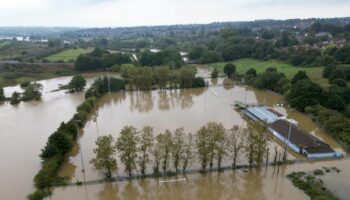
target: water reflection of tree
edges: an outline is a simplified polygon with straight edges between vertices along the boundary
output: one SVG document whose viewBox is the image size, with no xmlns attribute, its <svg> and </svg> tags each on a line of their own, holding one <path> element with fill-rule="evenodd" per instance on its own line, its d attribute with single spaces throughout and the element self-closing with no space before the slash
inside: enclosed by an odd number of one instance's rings
<svg viewBox="0 0 350 200">
<path fill-rule="evenodd" d="M 103 96 L 103 98 L 102 98 L 97 101 L 98 108 L 100 109 L 106 106 L 110 107 L 112 105 L 115 103 L 119 103 L 123 102 L 126 98 L 126 92 L 116 92 L 118 93 L 114 93 Z"/>
<path fill-rule="evenodd" d="M 159 98 L 158 101 L 158 108 L 163 111 L 171 109 L 170 108 L 170 99 L 168 95 L 168 92 L 165 90 L 159 90 L 158 93 Z M 171 91 L 170 93 L 172 93 Z"/>
<path fill-rule="evenodd" d="M 154 192 L 155 183 L 156 183 L 159 181 L 156 179 L 152 180 L 140 180 L 139 183 L 140 188 L 142 191 L 139 199 L 155 199 Z"/>
<path fill-rule="evenodd" d="M 127 181 L 118 199 L 133 200 L 141 199 L 140 198 L 140 194 L 139 187 L 137 183 L 137 181 Z"/>
<path fill-rule="evenodd" d="M 117 199 L 118 189 L 118 183 L 115 188 L 113 184 L 114 183 L 108 182 L 104 184 L 104 186 L 103 190 L 100 191 L 98 195 L 100 200 L 117 200 L 118 198 Z"/>
<path fill-rule="evenodd" d="M 262 200 L 266 199 L 266 197 L 263 192 L 263 186 L 262 179 L 261 170 L 257 169 L 252 169 L 250 170 L 242 176 L 243 180 L 244 180 L 243 187 L 243 193 L 247 195 L 243 198 L 241 199 L 253 200 L 257 200 L 255 199 Z"/>
<path fill-rule="evenodd" d="M 209 173 L 207 174 L 200 174 L 196 179 L 195 177 L 194 182 L 196 190 L 196 199 L 223 199 L 222 196 L 224 193 L 228 193 L 225 190 L 225 185 L 226 184 L 222 183 L 222 179 L 226 179 L 223 177 L 219 177 L 222 175 L 214 173 L 213 174 Z"/>
<path fill-rule="evenodd" d="M 130 111 L 146 112 L 144 113 L 146 113 L 153 109 L 154 103 L 154 99 L 152 93 L 152 91 L 136 91 L 134 92 L 130 92 Z"/>
<path fill-rule="evenodd" d="M 224 89 L 229 90 L 234 88 L 234 83 L 231 79 L 225 78 L 223 81 L 223 85 Z"/>
</svg>

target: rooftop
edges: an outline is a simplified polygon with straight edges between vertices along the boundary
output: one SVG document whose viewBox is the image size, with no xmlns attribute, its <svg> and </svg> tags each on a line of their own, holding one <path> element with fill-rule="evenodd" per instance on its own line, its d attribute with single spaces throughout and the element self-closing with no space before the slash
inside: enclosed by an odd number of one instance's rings
<svg viewBox="0 0 350 200">
<path fill-rule="evenodd" d="M 285 120 L 280 119 L 270 124 L 269 127 L 277 132 L 282 136 L 285 138 L 288 138 L 289 130 L 291 127 L 290 138 L 290 142 L 298 146 L 299 147 L 303 147 L 305 151 L 312 154 L 315 153 L 331 153 L 335 151 L 327 144 L 322 141 L 316 137 L 304 131 L 296 126 Z"/>
<path fill-rule="evenodd" d="M 256 106 L 254 107 L 249 107 L 246 109 L 249 113 L 253 115 L 258 119 L 267 123 L 272 123 L 280 119 L 283 115 L 282 115 L 276 111 L 273 110 L 273 109 L 263 106 Z"/>
</svg>

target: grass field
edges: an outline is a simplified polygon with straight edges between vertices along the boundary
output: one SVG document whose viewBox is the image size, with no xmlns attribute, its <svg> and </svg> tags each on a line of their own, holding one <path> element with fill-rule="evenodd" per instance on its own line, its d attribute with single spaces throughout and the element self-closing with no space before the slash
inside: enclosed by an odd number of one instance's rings
<svg viewBox="0 0 350 200">
<path fill-rule="evenodd" d="M 323 78 L 322 77 L 323 67 L 317 67 L 309 68 L 292 66 L 292 65 L 280 62 L 273 60 L 265 61 L 261 61 L 254 59 L 241 59 L 231 62 L 237 67 L 236 69 L 240 74 L 244 74 L 248 69 L 252 68 L 256 69 L 258 73 L 264 72 L 267 68 L 272 67 L 276 68 L 278 71 L 284 73 L 288 78 L 292 78 L 297 72 L 301 70 L 305 71 L 310 78 L 311 79 L 316 82 L 323 86 L 328 86 L 328 80 Z M 221 71 L 223 71 L 224 66 L 228 63 L 227 62 L 225 63 L 215 63 L 210 65 L 211 67 L 215 67 Z"/>
<path fill-rule="evenodd" d="M 62 60 L 66 62 L 72 61 L 76 61 L 74 60 L 81 54 L 92 52 L 93 48 L 89 48 L 85 49 L 81 48 L 76 48 L 78 49 L 71 49 L 59 52 L 55 54 L 51 55 L 45 58 L 51 62 L 58 61 Z"/>
</svg>

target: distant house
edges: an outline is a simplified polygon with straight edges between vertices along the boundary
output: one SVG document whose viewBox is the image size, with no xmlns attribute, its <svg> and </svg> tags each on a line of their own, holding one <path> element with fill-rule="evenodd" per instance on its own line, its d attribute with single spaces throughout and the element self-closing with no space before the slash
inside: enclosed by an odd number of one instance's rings
<svg viewBox="0 0 350 200">
<path fill-rule="evenodd" d="M 334 151 L 330 146 L 322 141 L 316 137 L 304 131 L 296 126 L 285 120 L 281 119 L 269 124 L 269 128 L 270 132 L 280 140 L 288 145 L 293 151 L 303 155 L 308 158 L 314 159 L 317 158 L 322 158 L 337 157 L 340 155 Z"/>
</svg>

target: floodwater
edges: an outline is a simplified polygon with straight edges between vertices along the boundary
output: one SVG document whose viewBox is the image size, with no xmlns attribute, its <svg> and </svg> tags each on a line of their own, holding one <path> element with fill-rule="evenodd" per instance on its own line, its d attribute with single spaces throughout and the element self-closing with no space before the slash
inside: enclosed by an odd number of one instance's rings
<svg viewBox="0 0 350 200">
<path fill-rule="evenodd" d="M 180 127 L 184 127 L 185 131 L 194 133 L 203 125 L 211 121 L 221 122 L 227 128 L 237 125 L 245 126 L 245 122 L 241 117 L 231 106 L 234 100 L 247 100 L 247 103 L 264 103 L 289 116 L 298 120 L 301 127 L 324 140 L 337 150 L 341 150 L 338 144 L 321 129 L 316 126 L 308 117 L 300 113 L 276 105 L 284 101 L 281 97 L 268 92 L 240 86 L 219 85 L 205 89 L 195 89 L 164 91 L 121 92 L 105 96 L 97 102 L 98 109 L 84 128 L 83 135 L 60 172 L 60 176 L 70 176 L 72 182 L 85 179 L 92 180 L 100 178 L 89 163 L 93 155 L 92 150 L 95 146 L 94 142 L 98 136 L 108 134 L 117 137 L 120 130 L 126 125 L 132 125 L 138 128 L 148 125 L 153 126 L 157 134 L 168 129 L 173 130 Z M 197 174 L 188 175 L 186 181 L 166 183 L 160 184 L 157 179 L 151 179 L 127 182 L 98 184 L 79 187 L 55 188 L 53 199 L 147 199 L 284 199 L 308 199 L 306 195 L 297 189 L 285 178 L 285 172 L 306 169 L 326 165 L 339 166 L 344 171 L 338 175 L 333 175 L 327 180 L 337 193 L 345 195 L 350 188 L 349 183 L 346 182 L 350 177 L 345 170 L 349 163 L 348 161 L 333 161 L 301 165 L 289 166 L 277 174 L 276 169 L 270 168 L 266 170 L 245 172 L 239 170 L 235 172 L 215 173 L 205 175 Z M 24 199 L 27 194 L 33 191 L 32 179 L 40 167 L 40 160 L 38 156 L 45 144 L 49 135 L 54 132 L 61 122 L 69 120 L 72 116 L 76 108 L 84 99 L 83 93 L 68 94 L 63 91 L 49 92 L 57 89 L 59 84 L 66 84 L 72 77 L 63 77 L 42 81 L 44 91 L 41 101 L 23 102 L 16 106 L 5 103 L 0 106 L 0 199 Z M 10 96 L 12 92 L 22 90 L 17 86 L 5 88 L 6 96 Z M 85 174 L 81 173 L 82 167 L 79 150 L 82 150 L 85 169 Z M 87 80 L 90 85 L 92 80 L 101 74 L 90 74 Z M 222 80 L 210 80 L 211 85 L 222 84 Z M 245 160 L 242 155 L 237 162 L 244 164 Z M 119 174 L 123 174 L 123 166 L 119 163 Z M 277 142 L 270 141 L 271 150 Z M 230 164 L 230 160 L 226 160 L 224 164 Z M 297 156 L 293 154 L 290 158 Z"/>
<path fill-rule="evenodd" d="M 8 103 L 4 103 L 0 104 L 0 192 L 0 200 L 24 199 L 27 194 L 33 191 L 33 177 L 40 168 L 40 162 L 39 155 L 47 140 L 48 136 L 54 132 L 62 121 L 66 121 L 70 119 L 74 113 L 77 107 L 84 99 L 84 93 L 67 94 L 65 91 L 49 92 L 58 88 L 59 84 L 66 84 L 70 81 L 72 77 L 62 77 L 42 81 L 38 81 L 43 85 L 43 93 L 41 101 L 21 102 L 19 105 L 13 106 Z M 13 91 L 21 91 L 19 86 L 4 88 L 6 96 L 11 96 Z M 88 85 L 90 85 L 94 79 L 103 74 L 87 74 L 86 76 Z"/>
<path fill-rule="evenodd" d="M 110 134 L 116 139 L 123 126 L 132 125 L 139 129 L 146 125 L 153 126 L 156 133 L 183 127 L 185 131 L 194 133 L 203 125 L 210 121 L 221 122 L 226 128 L 230 128 L 234 125 L 245 126 L 246 123 L 238 112 L 233 109 L 232 105 L 235 99 L 249 103 L 263 103 L 292 118 L 299 122 L 299 126 L 325 141 L 337 150 L 342 151 L 341 147 L 330 137 L 304 114 L 281 107 L 276 105 L 284 102 L 281 96 L 265 91 L 257 90 L 247 87 L 228 85 L 214 85 L 222 83 L 222 80 L 210 82 L 214 87 L 196 89 L 157 91 L 121 92 L 104 96 L 97 103 L 96 111 L 84 128 L 83 134 L 61 171 L 59 175 L 71 177 L 71 182 L 97 180 L 101 178 L 97 172 L 93 170 L 89 161 L 94 157 L 93 150 L 97 137 L 103 135 Z M 309 170 L 332 164 L 345 170 L 349 161 L 333 161 L 331 162 L 321 162 L 283 167 L 277 174 L 277 169 L 272 167 L 259 171 L 253 170 L 246 173 L 240 170 L 221 173 L 215 173 L 203 175 L 197 174 L 187 175 L 187 181 L 160 183 L 158 179 L 136 180 L 127 182 L 109 183 L 81 186 L 73 186 L 65 188 L 56 188 L 52 199 L 105 199 L 109 200 L 116 199 L 243 199 L 267 199 L 309 199 L 304 193 L 293 186 L 290 181 L 285 178 L 286 174 L 296 170 Z M 346 183 L 344 188 L 338 188 L 336 184 L 331 184 L 333 190 L 343 194 L 350 188 L 350 183 Z M 246 164 L 246 159 L 242 156 L 238 159 L 238 164 Z M 269 145 L 270 150 L 279 145 L 272 140 Z M 119 162 L 119 174 L 124 174 L 123 165 Z M 289 158 L 302 158 L 295 154 L 288 154 Z M 227 158 L 224 164 L 229 165 L 231 161 Z M 350 179 L 350 172 L 341 172 L 346 174 Z M 82 151 L 83 163 L 81 159 L 79 151 Z M 198 167 L 194 161 L 191 167 Z M 331 182 L 336 183 L 337 178 L 333 178 Z M 84 165 L 85 173 L 81 173 Z"/>
</svg>

